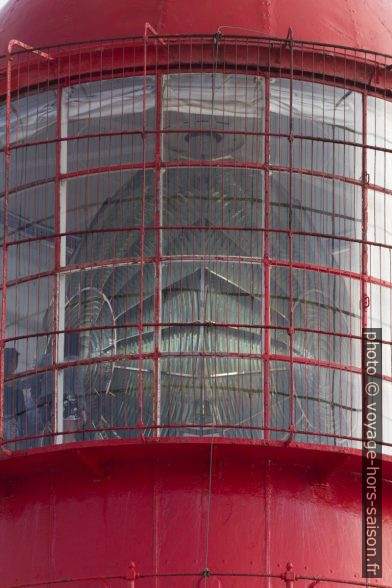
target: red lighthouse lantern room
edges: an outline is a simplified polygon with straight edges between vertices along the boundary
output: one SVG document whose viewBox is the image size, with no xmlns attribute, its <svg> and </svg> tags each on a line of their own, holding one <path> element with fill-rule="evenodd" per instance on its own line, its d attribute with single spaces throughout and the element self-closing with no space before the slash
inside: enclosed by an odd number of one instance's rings
<svg viewBox="0 0 392 588">
<path fill-rule="evenodd" d="M 150 588 L 347 588 L 357 586 L 392 587 L 392 421 L 392 63 L 391 50 L 392 4 L 386 0 L 351 0 L 320 3 L 315 0 L 249 0 L 191 4 L 177 0 L 82 0 L 10 0 L 0 12 L 0 237 L 2 241 L 0 361 L 0 587 Z M 362 436 L 364 371 L 363 330 L 382 329 L 382 435 L 383 519 L 382 578 L 362 578 Z"/>
</svg>

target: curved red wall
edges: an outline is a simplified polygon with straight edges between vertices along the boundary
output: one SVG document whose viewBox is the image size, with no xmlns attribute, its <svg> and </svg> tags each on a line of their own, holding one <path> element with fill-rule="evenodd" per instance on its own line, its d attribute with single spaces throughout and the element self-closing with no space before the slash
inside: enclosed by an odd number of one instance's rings
<svg viewBox="0 0 392 588">
<path fill-rule="evenodd" d="M 310 586 L 312 576 L 325 577 L 320 586 L 352 586 L 361 580 L 361 495 L 360 458 L 295 448 L 261 448 L 214 443 L 197 444 L 121 445 L 115 444 L 104 447 L 62 449 L 25 459 L 17 457 L 2 464 L 2 518 L 0 538 L 0 567 L 3 573 L 1 586 L 43 585 L 44 580 L 69 579 L 59 585 L 79 587 L 129 586 L 124 579 L 76 581 L 76 578 L 127 576 L 132 560 L 140 577 L 135 582 L 136 587 L 158 586 L 162 588 L 204 586 L 203 570 L 207 567 L 212 574 L 205 585 L 226 588 L 286 587 L 279 577 L 291 561 L 296 574 L 308 579 L 298 579 L 294 586 L 300 588 Z M 384 516 L 384 578 L 380 585 L 391 586 L 392 510 L 391 496 L 385 487 Z M 270 583 L 258 575 L 271 574 Z"/>
<path fill-rule="evenodd" d="M 213 2 L 198 2 L 193 11 L 188 3 L 178 0 L 151 0 L 147 3 L 140 0 L 117 0 L 111 3 L 104 0 L 67 0 L 66 4 L 61 0 L 11 0 L 0 13 L 0 53 L 5 53 L 9 40 L 15 38 L 34 46 L 46 46 L 54 44 L 139 35 L 144 35 L 145 21 L 150 22 L 161 34 L 215 33 L 220 26 L 227 26 L 224 32 L 234 34 L 259 34 L 266 36 L 286 37 L 290 26 L 295 39 L 349 46 L 354 48 L 371 50 L 386 53 L 390 52 L 392 8 L 389 0 L 353 0 L 321 2 L 317 0 L 252 0 Z"/>
</svg>

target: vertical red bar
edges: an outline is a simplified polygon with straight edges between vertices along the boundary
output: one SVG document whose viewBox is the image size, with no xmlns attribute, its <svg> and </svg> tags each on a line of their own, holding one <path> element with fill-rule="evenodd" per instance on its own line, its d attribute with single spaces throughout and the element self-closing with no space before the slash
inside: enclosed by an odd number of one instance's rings
<svg viewBox="0 0 392 588">
<path fill-rule="evenodd" d="M 138 424 L 140 435 L 143 439 L 144 435 L 143 426 L 143 298 L 144 290 L 143 286 L 144 280 L 144 253 L 145 231 L 145 208 L 146 186 L 146 132 L 147 112 L 146 114 L 147 99 L 146 95 L 147 89 L 147 45 L 148 41 L 147 30 L 147 22 L 144 38 L 144 64 L 143 73 L 144 77 L 143 84 L 143 106 L 142 129 L 142 141 L 143 145 L 142 152 L 143 171 L 142 188 L 142 205 L 141 216 L 140 239 L 141 243 L 140 264 L 140 283 L 139 296 L 140 300 L 139 323 L 138 327 L 139 331 L 139 380 L 138 384 L 139 402 L 139 419 Z"/>
<path fill-rule="evenodd" d="M 264 235 L 264 257 L 263 261 L 264 265 L 264 290 L 265 296 L 264 305 L 264 353 L 266 358 L 264 361 L 264 372 L 263 376 L 264 384 L 264 436 L 267 441 L 270 437 L 270 327 L 270 235 L 269 231 L 270 225 L 270 125 L 270 80 L 269 75 L 265 77 L 265 121 L 264 125 L 265 139 L 264 145 L 265 153 L 265 165 L 264 180 L 265 202 Z"/>
<path fill-rule="evenodd" d="M 160 227 L 161 223 L 161 206 L 160 202 L 161 194 L 161 122 L 162 111 L 161 109 L 162 95 L 162 75 L 156 73 L 156 113 L 155 144 L 155 225 L 155 237 L 156 241 L 155 246 L 156 250 L 155 271 L 155 301 L 154 316 L 155 328 L 154 369 L 154 397 L 153 401 L 154 409 L 153 413 L 154 417 L 155 436 L 160 436 L 160 356 L 161 319 L 161 231 Z"/>
<path fill-rule="evenodd" d="M 59 322 L 58 317 L 59 288 L 60 266 L 61 266 L 60 253 L 60 243 L 61 239 L 60 232 L 60 181 L 61 171 L 60 166 L 62 142 L 62 89 L 59 87 L 57 91 L 57 132 L 56 155 L 55 201 L 54 213 L 55 217 L 55 269 L 53 319 L 53 329 L 54 333 L 52 345 L 52 364 L 57 360 L 57 350 Z M 53 391 L 55 396 L 52 400 L 52 413 L 51 417 L 52 423 L 52 431 L 57 434 L 57 424 L 58 380 L 54 371 L 49 378 L 54 382 Z"/>
<path fill-rule="evenodd" d="M 294 386 L 293 342 L 294 329 L 293 322 L 293 235 L 292 231 L 293 201 L 293 144 L 294 140 L 293 117 L 293 75 L 294 49 L 291 35 L 288 41 L 290 50 L 290 115 L 289 120 L 290 124 L 289 137 L 289 235 L 288 233 L 289 241 L 289 328 L 290 376 L 289 380 L 290 384 L 290 431 L 291 435 L 295 429 L 295 409 Z"/>
<path fill-rule="evenodd" d="M 362 265 L 361 290 L 362 332 L 367 326 L 367 318 L 369 302 L 367 285 L 368 277 L 368 246 L 367 242 L 368 236 L 368 184 L 367 161 L 367 94 L 366 89 L 363 94 L 362 131 Z M 361 363 L 362 369 L 361 380 L 361 390 L 364 390 L 365 382 L 365 369 L 364 345 L 361 343 Z M 362 426 L 361 428 L 361 437 L 362 435 Z"/>
<path fill-rule="evenodd" d="M 368 269 L 368 246 L 367 242 L 368 222 L 368 185 L 367 162 L 367 151 L 366 147 L 367 141 L 367 94 L 365 90 L 363 94 L 362 133 L 362 285 L 362 327 L 366 329 L 367 323 L 367 316 L 368 296 L 367 291 Z"/>
</svg>

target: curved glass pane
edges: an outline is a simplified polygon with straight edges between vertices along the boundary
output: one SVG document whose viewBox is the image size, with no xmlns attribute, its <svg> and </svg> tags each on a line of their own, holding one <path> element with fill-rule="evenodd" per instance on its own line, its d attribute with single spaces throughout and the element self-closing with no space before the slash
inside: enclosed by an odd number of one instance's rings
<svg viewBox="0 0 392 588">
<path fill-rule="evenodd" d="M 154 173 L 151 169 L 144 173 L 140 170 L 123 170 L 125 171 L 88 175 L 68 180 L 66 184 L 66 230 L 68 234 L 66 241 L 66 260 L 68 265 L 123 258 L 139 258 L 141 254 L 141 234 L 138 229 L 143 226 L 147 227 L 153 224 L 155 216 L 154 204 L 155 186 Z M 155 234 L 152 230 L 146 232 L 144 242 L 144 257 L 151 257 L 155 255 Z"/>
<path fill-rule="evenodd" d="M 163 435 L 208 436 L 223 436 L 249 438 L 262 438 L 261 428 L 263 421 L 262 362 L 256 360 L 212 357 L 204 360 L 196 357 L 189 357 L 186 359 L 170 358 L 161 361 L 161 380 L 162 384 L 161 409 L 162 425 L 171 426 L 163 429 Z"/>
<path fill-rule="evenodd" d="M 367 102 L 367 145 L 376 147 L 373 149 L 367 149 L 367 166 L 370 183 L 392 190 L 392 103 L 388 101 L 372 97 L 368 97 Z"/>
<path fill-rule="evenodd" d="M 167 169 L 163 175 L 162 186 L 163 197 L 162 210 L 162 227 L 174 227 L 163 230 L 163 254 L 172 256 L 221 255 L 239 257 L 262 257 L 264 236 L 260 230 L 264 224 L 264 189 L 263 174 L 257 170 L 239 168 L 195 167 L 182 167 Z"/>
<path fill-rule="evenodd" d="M 362 148 L 344 144 L 344 142 L 354 142 L 362 144 L 362 94 L 341 88 L 299 80 L 292 80 L 292 108 L 290 112 L 291 96 L 291 84 L 289 79 L 271 79 L 270 112 L 271 133 L 287 135 L 283 137 L 271 136 L 271 163 L 286 167 L 290 166 L 290 148 L 289 136 L 292 128 L 293 136 L 293 167 L 305 169 L 358 179 L 362 178 Z M 295 138 L 299 136 L 312 136 L 316 140 Z M 289 121 L 292 115 L 292 127 Z M 317 141 L 318 137 L 324 141 Z"/>
<path fill-rule="evenodd" d="M 348 441 L 350 437 L 361 438 L 361 397 L 358 391 L 361 385 L 361 378 L 359 374 L 318 366 L 303 364 L 294 364 L 292 377 L 293 403 L 290 395 L 291 381 L 290 366 L 289 362 L 271 362 L 270 375 L 271 397 L 271 427 L 278 430 L 271 432 L 271 438 L 288 440 L 290 436 L 290 424 L 299 432 L 295 436 L 295 441 L 357 447 L 361 447 L 360 442 Z"/>
<path fill-rule="evenodd" d="M 163 158 L 167 161 L 199 160 L 232 162 L 237 161 L 262 162 L 264 158 L 264 140 L 261 134 L 264 130 L 264 80 L 260 77 L 239 74 L 203 73 L 173 74 L 163 77 L 162 97 L 162 107 L 163 113 L 162 128 L 165 132 L 163 136 Z"/>
<path fill-rule="evenodd" d="M 293 339 L 293 352 L 295 356 L 320 361 L 334 362 L 341 365 L 360 367 L 361 358 L 360 337 L 361 332 L 360 307 L 353 302 L 360 300 L 360 281 L 321 272 L 294 269 L 292 277 L 292 311 L 294 332 Z M 277 327 L 290 328 L 290 300 L 287 286 L 290 281 L 289 268 L 271 268 L 271 323 Z M 278 354 L 290 355 L 289 339 L 286 331 L 278 329 L 274 334 L 274 345 Z"/>
<path fill-rule="evenodd" d="M 296 173 L 292 174 L 291 195 L 290 194 L 290 178 L 288 172 L 271 172 L 270 177 L 270 197 L 271 201 L 270 228 L 282 231 L 271 235 L 271 257 L 277 259 L 288 259 L 288 237 L 282 230 L 289 230 L 290 196 L 292 200 L 291 215 L 291 230 L 295 232 L 292 253 L 294 261 L 342 269 L 359 273 L 361 269 L 362 237 L 362 191 L 360 187 L 337 180 Z"/>
<path fill-rule="evenodd" d="M 27 184 L 31 182 L 47 179 L 55 176 L 56 162 L 56 145 L 53 141 L 57 135 L 57 92 L 52 90 L 30 94 L 12 100 L 10 122 L 10 143 L 12 147 L 10 161 L 10 188 Z M 4 149 L 6 137 L 6 107 L 4 103 L 0 108 L 0 148 Z M 40 143 L 33 146 L 22 146 L 34 142 Z"/>
<path fill-rule="evenodd" d="M 272 439 L 319 443 L 356 447 L 350 438 L 360 436 L 362 288 L 363 221 L 362 126 L 362 95 L 349 89 L 298 80 L 285 79 L 271 79 L 268 111 L 263 77 L 241 73 L 180 73 L 163 75 L 158 85 L 154 76 L 101 79 L 14 100 L 11 118 L 11 175 L 8 207 L 5 435 L 16 450 L 56 442 L 144 436 L 216 436 L 263 440 L 267 407 Z M 388 183 L 390 103 L 368 97 L 368 180 L 381 188 L 368 190 L 368 324 L 383 328 L 384 376 L 392 376 L 390 333 L 391 306 L 392 238 L 388 219 L 392 214 L 391 195 L 381 191 Z M 0 140 L 4 145 L 5 109 L 0 106 Z M 264 138 L 266 115 L 269 119 L 270 138 Z M 4 228 L 4 201 L 0 202 L 0 221 Z M 384 399 L 385 424 L 391 411 Z M 25 443 L 14 437 L 31 436 Z"/>
<path fill-rule="evenodd" d="M 69 137 L 67 150 L 68 170 L 73 171 L 91 168 L 97 168 L 117 164 L 139 163 L 154 160 L 155 137 L 154 133 L 148 133 L 144 144 L 143 139 L 143 111 L 144 105 L 146 110 L 146 131 L 153 131 L 155 126 L 155 77 L 148 76 L 146 80 L 146 95 L 144 99 L 144 77 L 116 78 L 75 85 L 63 91 L 63 117 L 68 121 L 65 134 Z"/>
</svg>

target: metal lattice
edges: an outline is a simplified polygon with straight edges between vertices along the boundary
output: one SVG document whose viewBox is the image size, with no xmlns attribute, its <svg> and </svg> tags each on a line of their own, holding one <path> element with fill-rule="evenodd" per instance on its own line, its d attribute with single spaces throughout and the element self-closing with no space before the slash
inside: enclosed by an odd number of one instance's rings
<svg viewBox="0 0 392 588">
<path fill-rule="evenodd" d="M 383 328 L 384 444 L 386 452 L 391 442 L 391 318 L 392 118 L 390 58 L 368 52 L 282 40 L 224 36 L 146 37 L 30 50 L 14 43 L 3 63 L 7 71 L 0 114 L 1 163 L 6 171 L 0 180 L 3 245 L 1 408 L 3 445 L 10 450 L 69 441 L 117 438 L 203 436 L 307 442 L 358 448 L 361 435 L 361 328 L 367 325 Z"/>
</svg>

